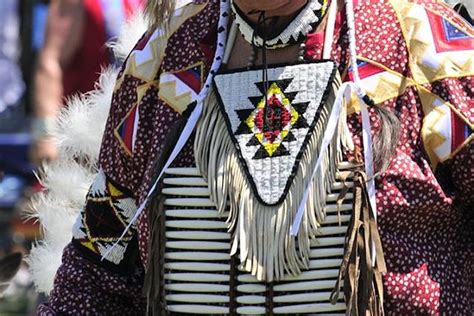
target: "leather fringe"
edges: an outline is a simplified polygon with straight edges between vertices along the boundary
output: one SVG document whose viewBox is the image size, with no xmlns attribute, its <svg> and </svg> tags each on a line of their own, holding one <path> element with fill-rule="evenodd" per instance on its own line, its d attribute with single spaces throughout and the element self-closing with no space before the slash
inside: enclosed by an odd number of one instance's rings
<svg viewBox="0 0 474 316">
<path fill-rule="evenodd" d="M 164 266 L 165 234 L 164 197 L 161 195 L 154 198 L 151 203 L 150 207 L 149 224 L 151 229 L 149 238 L 148 249 L 148 258 L 146 266 L 146 271 L 143 290 L 144 295 L 147 299 L 147 315 L 166 315 L 166 305 L 163 294 L 164 286 L 163 272 L 162 270 Z M 161 192 L 161 187 L 159 191 Z"/>
<path fill-rule="evenodd" d="M 254 194 L 246 174 L 241 166 L 235 146 L 228 133 L 226 123 L 218 105 L 215 93 L 211 91 L 206 100 L 203 114 L 197 126 L 194 147 L 196 166 L 208 183 L 211 199 L 216 205 L 219 213 L 223 213 L 228 208 L 230 212 L 227 220 L 228 230 L 232 235 L 231 255 L 239 254 L 241 268 L 250 273 L 260 281 L 271 282 L 280 280 L 286 275 L 298 275 L 303 270 L 308 269 L 310 250 L 310 240 L 317 237 L 320 224 L 324 222 L 326 215 L 324 209 L 327 196 L 336 177 L 338 163 L 342 160 L 342 148 L 349 143 L 350 138 L 346 123 L 346 113 L 342 113 L 334 136 L 326 152 L 314 181 L 310 186 L 309 196 L 306 206 L 306 210 L 302 220 L 301 227 L 296 238 L 290 235 L 290 229 L 308 181 L 307 174 L 313 170 L 320 151 L 324 133 L 340 82 L 339 76 L 336 76 L 311 137 L 307 147 L 300 161 L 300 166 L 284 201 L 276 206 L 267 206 L 260 203 Z"/>
<path fill-rule="evenodd" d="M 345 248 L 343 260 L 340 267 L 338 279 L 334 289 L 331 294 L 331 303 L 335 304 L 339 297 L 342 281 L 344 286 L 344 294 L 347 307 L 346 315 L 361 315 L 380 316 L 384 315 L 383 304 L 383 290 L 382 273 L 386 272 L 386 268 L 382 246 L 377 224 L 372 212 L 366 187 L 367 178 L 364 172 L 357 170 L 354 173 L 354 198 L 353 213 L 347 234 L 345 240 Z M 375 255 L 372 251 L 372 243 L 375 247 Z M 375 266 L 372 265 L 374 255 L 376 256 L 375 261 Z"/>
</svg>

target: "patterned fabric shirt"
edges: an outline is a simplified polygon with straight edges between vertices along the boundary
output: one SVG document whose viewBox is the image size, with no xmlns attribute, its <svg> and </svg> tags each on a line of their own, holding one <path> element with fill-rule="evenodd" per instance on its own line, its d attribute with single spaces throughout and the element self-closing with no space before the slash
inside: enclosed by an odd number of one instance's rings
<svg viewBox="0 0 474 316">
<path fill-rule="evenodd" d="M 363 86 L 378 105 L 391 109 L 399 117 L 401 133 L 394 157 L 387 171 L 377 179 L 377 207 L 379 226 L 389 272 L 384 275 L 385 297 L 385 310 L 388 315 L 469 315 L 474 309 L 474 179 L 474 149 L 472 132 L 474 124 L 474 48 L 474 30 L 445 4 L 430 0 L 375 0 L 355 2 L 355 9 L 358 64 Z M 139 294 L 142 266 L 147 258 L 148 223 L 146 211 L 141 215 L 137 224 L 110 253 L 106 260 L 100 261 L 101 256 L 114 244 L 146 195 L 150 184 L 154 161 L 163 148 L 166 134 L 202 87 L 214 56 L 220 2 L 216 0 L 192 2 L 174 13 L 167 34 L 151 29 L 140 41 L 130 55 L 118 79 L 103 141 L 100 159 L 101 170 L 88 195 L 86 205 L 75 226 L 73 244 L 66 248 L 49 303 L 40 307 L 39 315 L 72 314 L 116 315 L 143 314 L 145 305 Z M 349 80 L 351 72 L 348 62 L 348 40 L 346 23 L 342 12 L 338 18 L 331 56 L 338 63 L 340 72 Z M 323 36 L 314 32 L 306 38 L 306 58 L 313 61 L 322 57 Z M 349 123 L 356 145 L 361 146 L 361 122 L 357 106 L 349 104 Z M 190 142 L 175 162 L 175 166 L 192 166 L 194 159 Z M 377 134 L 380 123 L 372 109 L 371 114 L 373 133 Z"/>
</svg>

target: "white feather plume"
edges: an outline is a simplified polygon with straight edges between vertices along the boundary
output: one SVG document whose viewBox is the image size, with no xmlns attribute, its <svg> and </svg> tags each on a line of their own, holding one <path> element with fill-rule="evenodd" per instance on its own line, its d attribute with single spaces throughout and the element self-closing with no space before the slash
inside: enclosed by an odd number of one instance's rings
<svg viewBox="0 0 474 316">
<path fill-rule="evenodd" d="M 66 106 L 58 115 L 56 124 L 50 132 L 53 138 L 57 141 L 60 156 L 64 159 L 73 159 L 79 157 L 85 158 L 90 161 L 96 161 L 98 158 L 101 139 L 104 129 L 112 95 L 115 81 L 118 71 L 112 68 L 106 68 L 101 75 L 96 85 L 96 89 L 83 95 L 75 96 L 69 99 Z"/>
<path fill-rule="evenodd" d="M 52 243 L 48 243 L 44 240 L 39 242 L 32 248 L 30 253 L 26 260 L 29 265 L 29 269 L 32 275 L 37 291 L 48 294 L 52 290 L 53 286 L 54 276 L 61 263 L 61 259 L 63 247 L 58 244 Z"/>
<path fill-rule="evenodd" d="M 127 23 L 122 26 L 120 34 L 127 34 L 127 36 L 120 36 L 116 41 L 112 41 L 108 46 L 112 48 L 116 57 L 120 60 L 125 60 L 131 50 L 147 29 L 150 23 L 148 18 L 143 12 L 139 12 Z"/>
<path fill-rule="evenodd" d="M 46 189 L 38 194 L 32 199 L 32 208 L 27 216 L 35 218 L 41 223 L 44 238 L 33 247 L 27 260 L 36 286 L 39 292 L 49 293 L 52 289 L 54 276 L 61 263 L 62 250 L 72 238 L 72 227 L 84 203 L 85 197 L 95 175 L 102 137 L 111 101 L 118 69 L 108 68 L 103 71 L 94 90 L 84 95 L 71 98 L 59 115 L 53 129 L 49 132 L 58 142 L 59 157 L 57 161 L 45 165 L 39 173 L 40 180 Z M 143 13 L 139 13 L 124 26 L 116 43 L 111 46 L 118 59 L 123 60 L 133 48 L 135 44 L 146 30 L 148 23 L 144 17 Z"/>
<path fill-rule="evenodd" d="M 43 169 L 39 177 L 44 188 L 49 191 L 48 196 L 60 201 L 65 201 L 72 206 L 82 206 L 90 184 L 93 180 L 95 175 L 95 170 L 91 168 L 88 168 L 73 161 L 67 160 L 60 160 L 53 164 L 46 165 Z M 58 188 L 62 188 L 59 191 Z"/>
</svg>

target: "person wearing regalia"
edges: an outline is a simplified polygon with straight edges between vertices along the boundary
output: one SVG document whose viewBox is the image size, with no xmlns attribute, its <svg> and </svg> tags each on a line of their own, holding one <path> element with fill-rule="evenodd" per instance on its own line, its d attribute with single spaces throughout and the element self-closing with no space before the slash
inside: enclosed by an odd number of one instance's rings
<svg viewBox="0 0 474 316">
<path fill-rule="evenodd" d="M 446 5 L 436 1 L 221 0 L 149 1 L 150 26 L 135 46 L 117 75 L 101 145 L 95 166 L 98 170 L 72 230 L 73 239 L 65 248 L 48 302 L 38 309 L 39 315 L 80 314 L 120 315 L 182 313 L 234 314 L 315 313 L 390 315 L 469 315 L 474 307 L 473 213 L 473 61 L 474 29 Z M 78 156 L 85 152 L 68 148 Z"/>
</svg>

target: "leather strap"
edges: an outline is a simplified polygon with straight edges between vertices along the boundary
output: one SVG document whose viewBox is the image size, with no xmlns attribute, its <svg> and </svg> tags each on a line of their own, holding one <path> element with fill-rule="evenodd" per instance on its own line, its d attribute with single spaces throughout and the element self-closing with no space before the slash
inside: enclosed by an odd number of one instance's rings
<svg viewBox="0 0 474 316">
<path fill-rule="evenodd" d="M 266 300 L 265 305 L 266 311 L 266 315 L 272 316 L 273 314 L 274 304 L 274 300 L 273 302 L 274 297 L 273 282 L 267 282 L 266 285 Z"/>
<path fill-rule="evenodd" d="M 237 302 L 237 298 L 238 272 L 239 274 L 238 265 L 238 259 L 237 255 L 233 255 L 231 258 L 230 263 L 230 272 L 229 293 L 229 314 L 232 315 L 236 315 L 237 313 L 237 308 L 238 304 Z"/>
<path fill-rule="evenodd" d="M 344 254 L 335 287 L 332 292 L 330 298 L 332 304 L 336 304 L 339 298 L 340 293 L 341 281 L 344 285 L 344 292 L 347 308 L 346 315 L 368 315 L 379 316 L 384 315 L 383 306 L 383 290 L 382 273 L 386 272 L 386 268 L 380 236 L 378 232 L 377 224 L 372 211 L 371 212 L 369 199 L 366 187 L 367 178 L 364 172 L 357 170 L 354 173 L 354 197 L 353 212 L 348 230 L 345 239 Z M 375 266 L 372 265 L 372 259 L 375 254 L 376 262 Z M 375 244 L 375 253 L 372 253 L 372 244 Z"/>
</svg>

